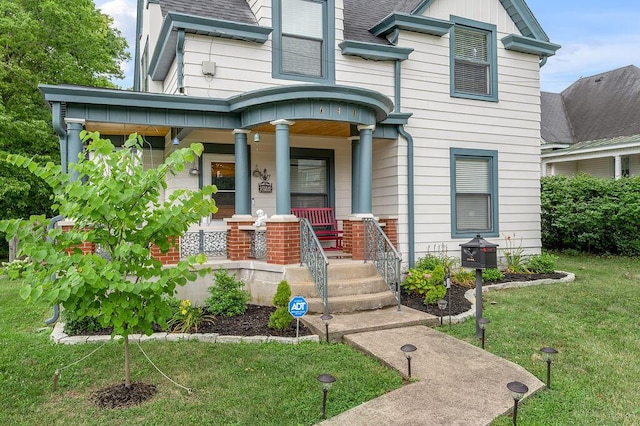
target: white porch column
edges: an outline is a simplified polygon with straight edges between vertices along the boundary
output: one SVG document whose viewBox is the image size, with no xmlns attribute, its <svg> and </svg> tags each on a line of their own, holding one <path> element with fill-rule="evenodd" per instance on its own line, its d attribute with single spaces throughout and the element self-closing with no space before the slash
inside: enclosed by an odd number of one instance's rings
<svg viewBox="0 0 640 426">
<path fill-rule="evenodd" d="M 614 158 L 615 169 L 615 173 L 614 175 L 616 180 L 621 178 L 622 176 L 622 158 L 620 155 L 616 155 Z"/>
</svg>

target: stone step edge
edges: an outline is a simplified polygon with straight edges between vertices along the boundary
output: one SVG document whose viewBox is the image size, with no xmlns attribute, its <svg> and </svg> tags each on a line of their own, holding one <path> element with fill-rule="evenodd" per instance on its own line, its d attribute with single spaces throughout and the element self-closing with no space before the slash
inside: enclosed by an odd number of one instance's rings
<svg viewBox="0 0 640 426">
<path fill-rule="evenodd" d="M 177 333 L 161 332 L 159 333 L 154 333 L 150 336 L 138 334 L 129 335 L 129 340 L 133 342 L 142 342 L 155 340 L 160 341 L 196 340 L 211 343 L 266 343 L 275 342 L 285 344 L 297 344 L 301 342 L 311 341 L 320 343 L 319 335 L 313 335 L 301 336 L 297 338 L 293 337 L 267 336 L 241 336 L 221 335 L 218 333 Z M 75 344 L 108 342 L 112 340 L 117 341 L 123 338 L 119 335 L 112 338 L 110 335 L 70 336 L 64 333 L 64 322 L 57 322 L 50 336 L 54 343 L 59 344 Z"/>
</svg>

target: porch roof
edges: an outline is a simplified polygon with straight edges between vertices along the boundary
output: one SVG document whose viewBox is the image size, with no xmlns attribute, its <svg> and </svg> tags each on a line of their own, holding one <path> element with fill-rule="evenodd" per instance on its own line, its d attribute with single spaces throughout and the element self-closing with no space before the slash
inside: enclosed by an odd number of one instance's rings
<svg viewBox="0 0 640 426">
<path fill-rule="evenodd" d="M 151 93 L 67 85 L 39 85 L 45 99 L 54 109 L 54 123 L 61 123 L 63 119 L 78 119 L 90 123 L 114 123 L 152 129 L 157 127 L 223 129 L 252 128 L 277 119 L 333 121 L 365 125 L 375 125 L 387 119 L 393 108 L 393 103 L 388 97 L 376 91 L 348 86 L 291 85 L 274 87 L 248 92 L 225 99 Z"/>
</svg>

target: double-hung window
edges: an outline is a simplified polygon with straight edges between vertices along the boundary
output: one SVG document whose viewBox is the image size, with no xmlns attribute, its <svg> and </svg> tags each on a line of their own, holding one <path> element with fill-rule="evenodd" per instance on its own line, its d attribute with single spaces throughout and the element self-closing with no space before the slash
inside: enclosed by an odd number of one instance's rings
<svg viewBox="0 0 640 426">
<path fill-rule="evenodd" d="M 497 151 L 485 150 L 457 149 L 451 148 L 450 153 L 451 171 L 452 223 L 452 238 L 472 237 L 479 233 L 485 236 L 498 236 L 498 155 Z"/>
<path fill-rule="evenodd" d="M 462 97 L 474 99 L 497 101 L 497 63 L 496 26 L 457 17 L 450 17 L 455 24 L 452 31 L 451 42 L 451 95 L 455 97 Z"/>
<path fill-rule="evenodd" d="M 293 79 L 306 81 L 335 80 L 334 66 L 333 33 L 334 23 L 333 0 L 274 0 L 274 6 L 273 67 L 273 74 L 275 78 Z"/>
</svg>

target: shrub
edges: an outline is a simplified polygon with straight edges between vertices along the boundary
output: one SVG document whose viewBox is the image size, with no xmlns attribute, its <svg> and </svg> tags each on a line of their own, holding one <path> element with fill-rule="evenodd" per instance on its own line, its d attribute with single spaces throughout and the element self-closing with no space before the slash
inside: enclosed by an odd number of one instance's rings
<svg viewBox="0 0 640 426">
<path fill-rule="evenodd" d="M 546 274 L 555 272 L 555 262 L 557 261 L 558 257 L 549 253 L 540 253 L 542 254 L 535 255 L 529 258 L 526 265 L 527 268 L 530 272 L 535 273 Z"/>
<path fill-rule="evenodd" d="M 244 283 L 231 274 L 225 268 L 221 268 L 214 273 L 214 285 L 207 288 L 210 295 L 205 301 L 209 311 L 214 315 L 229 316 L 242 315 L 246 310 L 246 306 L 250 296 L 248 292 L 243 289 Z"/>
<path fill-rule="evenodd" d="M 277 308 L 270 316 L 268 326 L 268 328 L 279 330 L 283 330 L 290 326 L 292 320 L 292 316 L 288 311 L 288 305 L 291 298 L 291 290 L 287 280 L 281 280 L 278 285 L 277 290 L 272 301 Z"/>
<path fill-rule="evenodd" d="M 640 176 L 613 180 L 593 177 L 585 174 L 579 174 L 574 177 L 558 176 L 543 177 L 541 181 L 541 215 L 542 243 L 545 248 L 560 250 L 571 249 L 581 252 L 588 252 L 598 254 L 619 254 L 629 256 L 640 256 L 640 235 L 637 231 L 637 225 L 640 221 Z"/>
<path fill-rule="evenodd" d="M 0 268 L 0 274 L 4 273 L 11 279 L 15 279 L 24 278 L 24 273 L 29 265 L 30 261 L 25 259 L 16 259 L 11 262 L 2 262 L 2 268 Z"/>
<path fill-rule="evenodd" d="M 63 311 L 62 316 L 64 323 L 64 332 L 69 335 L 73 335 L 92 334 L 103 331 L 105 329 L 100 324 L 97 318 L 91 317 L 87 317 L 79 318 L 68 311 Z"/>
<path fill-rule="evenodd" d="M 475 283 L 475 272 L 466 270 L 460 267 L 457 271 L 452 274 L 451 278 L 452 282 L 464 287 L 470 288 L 474 287 Z"/>
<path fill-rule="evenodd" d="M 420 258 L 415 264 L 413 269 L 428 270 L 430 271 L 434 269 L 438 266 L 444 266 L 440 258 L 430 254 L 429 254 L 424 257 Z"/>
<path fill-rule="evenodd" d="M 206 323 L 214 323 L 214 317 L 205 313 L 204 307 L 192 306 L 190 299 L 184 299 L 178 303 L 174 302 L 169 302 L 173 310 L 173 316 L 167 323 L 169 327 L 170 331 L 180 333 L 198 332 L 198 327 Z"/>
<path fill-rule="evenodd" d="M 496 282 L 501 280 L 504 278 L 504 274 L 497 268 L 491 268 L 487 269 L 482 270 L 482 278 L 484 282 Z"/>
<path fill-rule="evenodd" d="M 408 274 L 406 278 L 401 285 L 407 292 L 423 296 L 425 297 L 424 304 L 434 304 L 446 294 L 446 288 L 444 284 L 445 273 L 444 268 L 440 262 L 434 266 L 432 270 L 428 269 L 414 268 L 409 269 Z M 426 262 L 417 264 L 424 265 Z"/>
</svg>

